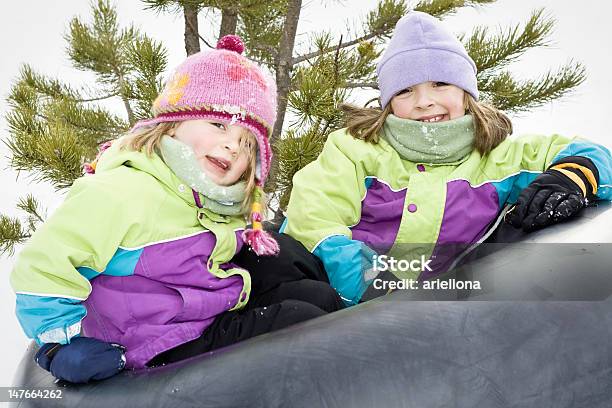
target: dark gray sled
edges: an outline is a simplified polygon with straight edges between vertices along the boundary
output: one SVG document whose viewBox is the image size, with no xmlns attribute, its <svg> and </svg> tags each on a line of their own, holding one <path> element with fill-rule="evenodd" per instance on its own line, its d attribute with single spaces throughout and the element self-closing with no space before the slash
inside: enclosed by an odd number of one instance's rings
<svg viewBox="0 0 612 408">
<path fill-rule="evenodd" d="M 360 305 L 173 365 L 141 371 L 127 371 L 108 380 L 81 386 L 58 383 L 32 361 L 36 346 L 30 345 L 17 371 L 14 383 L 19 388 L 47 387 L 62 390 L 62 400 L 29 400 L 21 402 L 20 406 L 111 407 L 362 407 L 573 407 L 612 407 L 612 300 L 608 299 L 612 286 L 612 207 L 606 203 L 586 209 L 576 220 L 528 235 L 500 232 L 490 242 L 519 240 L 512 244 L 490 244 L 474 251 L 466 259 L 466 264 L 443 277 L 465 282 L 480 280 L 483 288 L 479 290 L 400 290 Z"/>
</svg>

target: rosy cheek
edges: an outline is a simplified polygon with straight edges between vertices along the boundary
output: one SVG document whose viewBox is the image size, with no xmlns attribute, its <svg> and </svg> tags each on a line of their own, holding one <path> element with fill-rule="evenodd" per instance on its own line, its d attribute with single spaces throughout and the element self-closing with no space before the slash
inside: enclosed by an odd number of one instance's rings
<svg viewBox="0 0 612 408">
<path fill-rule="evenodd" d="M 464 115 L 465 110 L 463 108 L 463 104 L 461 103 L 456 103 L 454 104 L 449 106 L 448 112 L 449 112 L 450 119 L 454 119 Z"/>
<path fill-rule="evenodd" d="M 395 103 L 393 104 L 392 105 L 392 110 L 394 115 L 401 118 L 408 118 L 409 111 L 403 104 L 399 103 Z"/>
<path fill-rule="evenodd" d="M 208 150 L 200 143 L 195 143 L 191 146 L 198 157 L 202 157 L 206 155 L 208 152 Z"/>
</svg>

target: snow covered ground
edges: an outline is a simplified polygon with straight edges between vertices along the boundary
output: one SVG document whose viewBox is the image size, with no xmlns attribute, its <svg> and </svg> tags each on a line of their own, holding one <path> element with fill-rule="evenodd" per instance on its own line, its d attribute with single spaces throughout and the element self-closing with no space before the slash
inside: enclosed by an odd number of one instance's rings
<svg viewBox="0 0 612 408">
<path fill-rule="evenodd" d="M 612 78 L 608 73 L 612 58 L 612 27 L 608 21 L 612 5 L 598 0 L 585 0 L 577 8 L 575 2 L 567 0 L 500 0 L 493 5 L 478 9 L 465 9 L 447 20 L 450 29 L 457 33 L 468 31 L 475 23 L 496 27 L 525 21 L 533 9 L 543 6 L 559 21 L 552 37 L 554 47 L 529 51 L 521 63 L 512 67 L 513 72 L 526 77 L 545 72 L 547 68 L 554 69 L 572 58 L 585 64 L 588 70 L 588 80 L 570 97 L 514 119 L 515 133 L 530 133 L 582 135 L 608 146 L 612 145 L 606 120 L 609 116 L 609 96 L 612 91 Z M 89 2 L 74 0 L 62 0 L 62 6 L 33 0 L 7 3 L 0 14 L 0 32 L 2 56 L 0 63 L 0 140 L 8 137 L 4 115 L 8 108 L 4 100 L 21 64 L 28 63 L 41 72 L 64 79 L 87 81 L 89 77 L 72 69 L 64 56 L 64 34 L 69 21 L 74 15 L 88 16 Z M 0 319 L 2 330 L 2 345 L 0 352 L 0 386 L 10 385 L 16 367 L 28 342 L 22 332 L 14 315 L 14 296 L 7 282 L 13 260 L 0 257 Z M 133 0 L 129 2 L 117 2 L 120 22 L 125 24 L 132 22 L 152 37 L 164 42 L 170 51 L 169 66 L 178 64 L 184 58 L 182 18 L 158 15 L 142 10 L 142 3 Z M 345 18 L 355 22 L 376 4 L 376 0 L 361 0 L 330 2 L 306 0 L 299 28 L 298 46 L 306 41 L 308 32 L 330 28 L 339 33 L 343 31 Z M 61 197 L 48 186 L 33 183 L 23 174 L 17 179 L 17 174 L 8 168 L 7 149 L 0 145 L 0 213 L 16 216 L 15 202 L 28 191 L 34 194 L 50 211 L 60 203 Z M 356 100 L 365 101 L 371 96 L 368 92 L 356 95 Z M 201 27 L 209 27 L 205 16 L 201 16 Z M 324 3 L 334 3 L 325 8 Z"/>
</svg>

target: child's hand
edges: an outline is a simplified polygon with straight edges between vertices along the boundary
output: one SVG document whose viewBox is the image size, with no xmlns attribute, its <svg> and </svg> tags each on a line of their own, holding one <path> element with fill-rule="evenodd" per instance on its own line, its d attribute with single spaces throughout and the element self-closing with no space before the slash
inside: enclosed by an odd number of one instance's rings
<svg viewBox="0 0 612 408">
<path fill-rule="evenodd" d="M 516 203 L 508 212 L 505 217 L 506 222 L 527 232 L 534 230 L 568 219 L 582 210 L 586 205 L 586 199 L 580 186 L 563 174 L 555 170 L 547 170 L 540 175 L 522 191 Z"/>
<path fill-rule="evenodd" d="M 56 343 L 45 343 L 35 355 L 35 360 L 39 366 L 48 371 L 56 378 L 74 383 L 86 383 L 92 380 L 103 380 L 120 372 L 124 367 L 125 363 L 124 348 L 120 345 L 103 342 L 94 338 L 82 337 L 74 337 L 69 344 L 63 345 Z"/>
</svg>

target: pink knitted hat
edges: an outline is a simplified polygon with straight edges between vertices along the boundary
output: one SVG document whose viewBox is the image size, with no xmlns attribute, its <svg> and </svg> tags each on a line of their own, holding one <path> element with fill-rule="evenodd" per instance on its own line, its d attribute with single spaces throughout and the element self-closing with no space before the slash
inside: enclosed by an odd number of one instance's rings
<svg viewBox="0 0 612 408">
<path fill-rule="evenodd" d="M 258 185 L 262 187 L 269 173 L 272 156 L 269 140 L 276 117 L 276 84 L 261 68 L 242 55 L 244 46 L 240 38 L 234 35 L 227 35 L 219 40 L 216 49 L 199 52 L 190 56 L 177 67 L 153 105 L 154 118 L 139 121 L 132 130 L 164 122 L 200 119 L 215 119 L 225 123 L 239 125 L 251 131 L 256 137 L 258 144 L 258 153 L 256 175 Z"/>
</svg>

